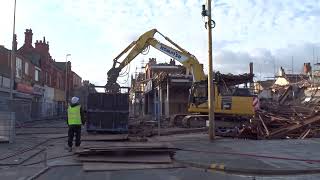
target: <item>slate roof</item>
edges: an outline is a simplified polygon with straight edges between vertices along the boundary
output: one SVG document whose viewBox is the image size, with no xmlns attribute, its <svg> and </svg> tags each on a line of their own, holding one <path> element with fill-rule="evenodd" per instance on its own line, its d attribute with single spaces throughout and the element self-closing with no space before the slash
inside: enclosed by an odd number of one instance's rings
<svg viewBox="0 0 320 180">
<path fill-rule="evenodd" d="M 285 74 L 285 77 L 289 83 L 296 83 L 304 80 L 308 80 L 309 78 L 309 76 L 308 75 L 298 74 Z"/>
<path fill-rule="evenodd" d="M 63 71 L 65 71 L 65 64 L 67 63 L 63 62 L 54 62 L 54 65 L 59 69 Z"/>
<path fill-rule="evenodd" d="M 33 52 L 29 52 L 31 53 L 26 53 L 24 56 L 28 59 L 36 66 L 40 67 L 40 61 L 41 57 L 40 54 Z"/>
<path fill-rule="evenodd" d="M 10 51 L 10 50 L 1 45 L 0 46 L 0 52 L 3 53 L 9 53 Z"/>
</svg>

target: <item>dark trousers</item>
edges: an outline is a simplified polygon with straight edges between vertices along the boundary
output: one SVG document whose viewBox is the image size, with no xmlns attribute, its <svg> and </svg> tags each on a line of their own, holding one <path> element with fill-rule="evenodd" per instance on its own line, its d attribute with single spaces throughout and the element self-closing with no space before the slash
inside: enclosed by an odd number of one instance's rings
<svg viewBox="0 0 320 180">
<path fill-rule="evenodd" d="M 75 140 L 75 145 L 76 147 L 80 146 L 81 142 L 81 125 L 69 125 L 68 134 L 68 146 L 71 147 L 72 147 L 73 143 L 74 136 L 76 137 Z"/>
</svg>

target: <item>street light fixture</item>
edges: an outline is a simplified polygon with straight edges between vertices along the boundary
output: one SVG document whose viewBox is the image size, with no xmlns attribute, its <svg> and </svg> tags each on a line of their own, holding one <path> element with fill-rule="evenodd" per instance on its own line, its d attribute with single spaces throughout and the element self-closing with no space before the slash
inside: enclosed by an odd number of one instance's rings
<svg viewBox="0 0 320 180">
<path fill-rule="evenodd" d="M 71 57 L 71 54 L 66 54 L 65 70 L 65 98 L 66 104 L 67 106 L 68 98 L 68 92 L 67 90 L 68 86 L 68 82 L 67 84 L 68 80 L 68 62 L 67 64 L 68 61 L 67 60 L 70 55 Z"/>
</svg>

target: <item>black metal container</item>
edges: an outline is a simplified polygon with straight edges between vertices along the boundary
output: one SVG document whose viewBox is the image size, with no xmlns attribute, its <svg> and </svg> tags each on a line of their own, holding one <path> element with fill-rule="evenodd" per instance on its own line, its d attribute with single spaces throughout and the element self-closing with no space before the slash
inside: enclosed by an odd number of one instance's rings
<svg viewBox="0 0 320 180">
<path fill-rule="evenodd" d="M 87 111 L 87 118 L 86 127 L 88 132 L 96 132 L 117 133 L 127 133 L 128 131 L 129 104 L 129 94 L 127 93 L 105 94 L 107 93 L 92 93 L 94 94 L 89 94 L 88 98 Z"/>
</svg>

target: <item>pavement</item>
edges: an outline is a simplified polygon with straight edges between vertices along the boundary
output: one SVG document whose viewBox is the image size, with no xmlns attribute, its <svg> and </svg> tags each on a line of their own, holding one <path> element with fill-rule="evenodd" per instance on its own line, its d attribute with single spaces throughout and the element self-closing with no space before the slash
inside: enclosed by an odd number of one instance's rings
<svg viewBox="0 0 320 180">
<path fill-rule="evenodd" d="M 16 130 L 17 134 L 15 143 L 11 144 L 0 144 L 0 174 L 3 179 L 63 179 L 78 179 L 76 180 L 88 179 L 92 180 L 97 179 L 151 179 L 155 180 L 160 179 L 210 179 L 214 178 L 219 179 L 314 179 L 320 179 L 320 159 L 316 159 L 320 156 L 320 139 L 289 140 L 252 140 L 225 138 L 218 138 L 214 141 L 210 142 L 207 134 L 203 133 L 163 136 L 149 138 L 149 141 L 162 142 L 169 142 L 179 149 L 174 156 L 174 161 L 185 165 L 185 168 L 160 169 L 111 171 L 95 172 L 84 172 L 80 163 L 73 158 L 73 154 L 65 150 L 67 137 L 66 139 L 67 128 L 65 122 L 57 121 L 52 121 L 48 122 L 36 122 Z"/>
</svg>

